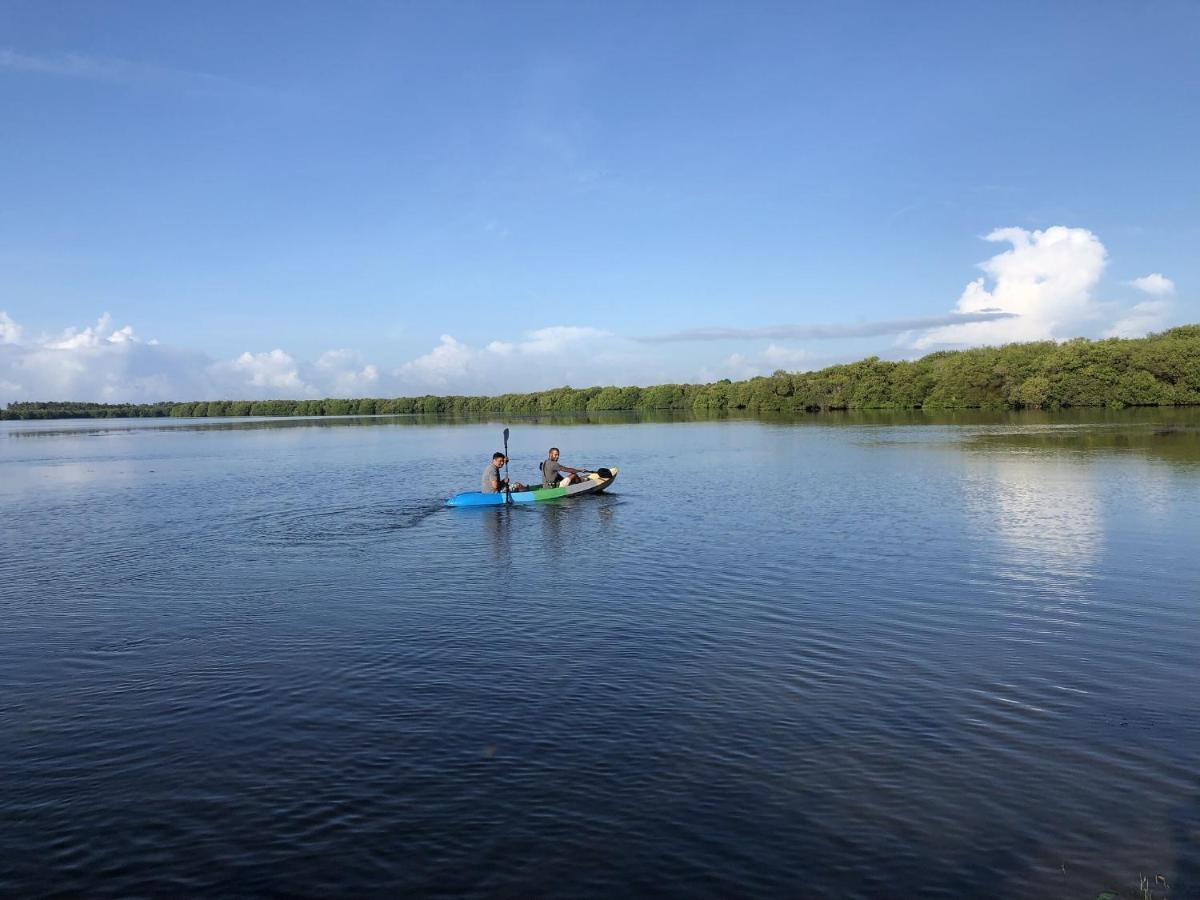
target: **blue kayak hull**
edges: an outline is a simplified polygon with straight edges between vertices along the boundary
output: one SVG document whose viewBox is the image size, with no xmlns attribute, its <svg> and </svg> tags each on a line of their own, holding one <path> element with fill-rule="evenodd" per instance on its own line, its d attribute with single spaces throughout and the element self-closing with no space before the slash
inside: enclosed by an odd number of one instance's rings
<svg viewBox="0 0 1200 900">
<path fill-rule="evenodd" d="M 603 491 L 615 479 L 618 470 L 613 468 L 603 470 L 609 473 L 609 477 L 602 477 L 594 473 L 580 483 L 565 487 L 537 488 L 508 494 L 500 493 L 466 492 L 456 495 L 447 501 L 447 505 L 453 507 L 502 506 L 508 503 L 532 503 Z"/>
</svg>

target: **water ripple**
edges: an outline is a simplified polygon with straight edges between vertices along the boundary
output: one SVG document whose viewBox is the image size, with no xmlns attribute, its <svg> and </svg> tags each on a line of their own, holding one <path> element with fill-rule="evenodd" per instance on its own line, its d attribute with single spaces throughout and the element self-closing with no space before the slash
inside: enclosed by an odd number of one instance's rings
<svg viewBox="0 0 1200 900">
<path fill-rule="evenodd" d="M 833 427 L 728 422 L 570 428 L 571 453 L 621 464 L 614 493 L 524 509 L 445 510 L 444 497 L 471 480 L 496 434 L 483 426 L 149 430 L 84 441 L 71 432 L 4 444 L 3 533 L 0 650 L 0 894 L 293 894 L 807 896 L 1090 896 L 1135 885 L 1138 872 L 1166 872 L 1175 897 L 1196 893 L 1200 818 L 1200 647 L 1197 466 L 1166 457 L 1074 448 L 1087 429 L 887 425 Z M 562 430 L 530 423 L 530 444 L 567 443 Z"/>
</svg>

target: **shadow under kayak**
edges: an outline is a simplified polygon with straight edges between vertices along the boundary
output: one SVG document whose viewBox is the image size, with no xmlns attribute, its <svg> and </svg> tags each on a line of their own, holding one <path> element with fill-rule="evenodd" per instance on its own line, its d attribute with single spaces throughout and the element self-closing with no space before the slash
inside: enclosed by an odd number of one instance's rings
<svg viewBox="0 0 1200 900">
<path fill-rule="evenodd" d="M 600 492 L 606 489 L 615 479 L 618 473 L 618 468 L 600 468 L 597 472 L 590 473 L 582 482 L 565 487 L 539 488 L 522 491 L 513 491 L 509 496 L 502 492 L 496 493 L 466 492 L 458 494 L 448 500 L 446 505 L 453 507 L 505 505 L 511 497 L 511 503 L 530 503 Z"/>
</svg>

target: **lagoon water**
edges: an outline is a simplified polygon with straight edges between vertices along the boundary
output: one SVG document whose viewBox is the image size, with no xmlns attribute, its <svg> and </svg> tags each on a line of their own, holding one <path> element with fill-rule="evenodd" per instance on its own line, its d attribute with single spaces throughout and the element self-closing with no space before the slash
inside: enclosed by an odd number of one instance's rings
<svg viewBox="0 0 1200 900">
<path fill-rule="evenodd" d="M 412 419 L 3 422 L 0 434 L 0 894 L 432 894 L 452 896 L 1091 897 L 1163 875 L 1173 897 L 1200 896 L 1200 412 L 1163 411 L 1112 413 L 812 416 L 793 420 L 637 421 L 629 417 L 433 423 Z M 566 464 L 621 467 L 610 494 L 513 509 L 445 509 L 444 497 L 474 485 L 508 424 L 516 477 L 531 478 L 546 446 L 560 445 Z"/>
</svg>

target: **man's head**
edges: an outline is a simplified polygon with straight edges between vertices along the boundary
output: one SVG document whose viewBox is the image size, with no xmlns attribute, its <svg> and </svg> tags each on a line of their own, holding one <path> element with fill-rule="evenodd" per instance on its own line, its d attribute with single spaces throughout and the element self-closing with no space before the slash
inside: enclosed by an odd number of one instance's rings
<svg viewBox="0 0 1200 900">
<path fill-rule="evenodd" d="M 550 459 L 556 462 L 559 458 L 560 454 L 559 448 L 555 447 L 550 447 L 548 454 Z"/>
<path fill-rule="evenodd" d="M 499 469 L 505 464 L 506 459 L 503 453 L 499 452 L 493 453 L 492 461 L 492 465 Z"/>
</svg>

